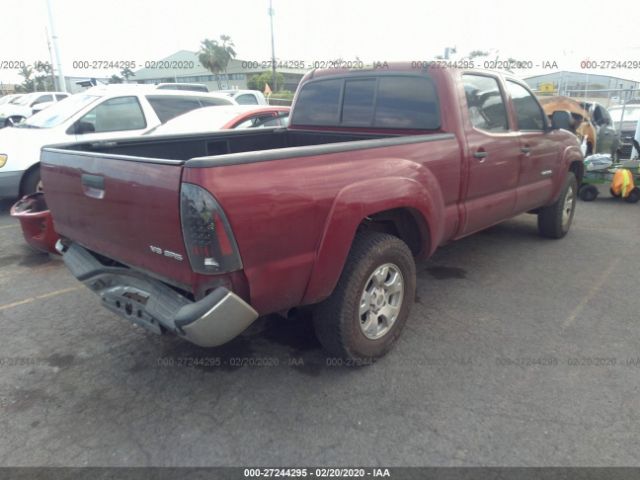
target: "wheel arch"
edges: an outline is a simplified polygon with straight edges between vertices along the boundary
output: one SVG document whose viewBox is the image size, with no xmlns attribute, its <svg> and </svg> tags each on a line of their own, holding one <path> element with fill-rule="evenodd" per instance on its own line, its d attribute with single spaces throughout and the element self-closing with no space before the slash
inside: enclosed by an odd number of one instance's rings
<svg viewBox="0 0 640 480">
<path fill-rule="evenodd" d="M 316 257 L 305 292 L 302 303 L 307 304 L 317 303 L 330 295 L 334 289 L 342 272 L 353 241 L 358 231 L 369 229 L 389 233 L 405 241 L 415 256 L 429 256 L 433 251 L 444 231 L 444 204 L 438 183 L 419 183 L 413 179 L 392 177 L 369 180 L 352 185 L 342 190 L 336 198 L 326 221 L 324 231 L 317 250 Z"/>
<path fill-rule="evenodd" d="M 25 192 L 25 183 L 30 174 L 36 170 L 40 170 L 40 162 L 37 162 L 27 168 L 23 173 L 20 180 L 19 193 L 22 196 L 27 194 L 27 192 Z"/>
</svg>

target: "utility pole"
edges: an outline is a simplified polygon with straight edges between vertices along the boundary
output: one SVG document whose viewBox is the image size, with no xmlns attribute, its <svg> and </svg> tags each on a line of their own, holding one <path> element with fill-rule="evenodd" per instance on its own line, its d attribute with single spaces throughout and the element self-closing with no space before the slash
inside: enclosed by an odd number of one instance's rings
<svg viewBox="0 0 640 480">
<path fill-rule="evenodd" d="M 50 74 L 51 74 L 52 85 L 55 90 L 56 87 L 56 79 L 54 69 L 54 60 L 53 56 L 51 43 L 48 31 L 48 30 L 45 26 L 45 32 L 50 59 L 51 70 Z"/>
<path fill-rule="evenodd" d="M 274 26 L 273 22 L 274 12 L 272 5 L 272 0 L 269 0 L 269 7 L 270 25 L 271 37 L 272 69 L 272 81 L 273 87 L 272 91 L 275 92 L 277 91 L 276 66 L 275 48 L 274 35 Z"/>
<path fill-rule="evenodd" d="M 49 27 L 51 34 L 51 38 L 55 55 L 57 71 L 58 85 L 58 91 L 66 92 L 67 91 L 63 73 L 61 63 L 60 50 L 59 52 L 58 40 L 57 31 L 56 33 L 52 4 L 52 0 L 46 0 L 48 12 L 49 23 Z"/>
</svg>

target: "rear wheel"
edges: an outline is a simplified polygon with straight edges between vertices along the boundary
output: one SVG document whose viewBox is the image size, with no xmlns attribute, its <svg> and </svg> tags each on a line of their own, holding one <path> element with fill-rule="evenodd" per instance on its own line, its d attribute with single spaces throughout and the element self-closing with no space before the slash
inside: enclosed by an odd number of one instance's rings
<svg viewBox="0 0 640 480">
<path fill-rule="evenodd" d="M 21 187 L 21 195 L 27 195 L 38 192 L 43 191 L 43 187 L 42 182 L 40 176 L 40 170 L 39 165 L 26 173 L 23 179 Z"/>
<path fill-rule="evenodd" d="M 594 185 L 585 184 L 579 188 L 578 195 L 580 199 L 587 202 L 592 201 L 596 199 L 599 193 L 597 187 Z"/>
<path fill-rule="evenodd" d="M 573 172 L 568 172 L 562 191 L 558 199 L 554 204 L 540 209 L 538 216 L 538 228 L 540 235 L 549 238 L 559 239 L 565 236 L 569 230 L 574 216 L 576 199 L 577 183 L 575 176 Z"/>
<path fill-rule="evenodd" d="M 314 326 L 318 339 L 329 353 L 357 365 L 370 363 L 383 356 L 392 346 L 399 336 L 408 316 L 415 297 L 416 274 L 413 257 L 407 245 L 397 237 L 377 232 L 367 232 L 357 235 L 336 288 L 329 298 L 317 306 L 314 312 Z"/>
</svg>

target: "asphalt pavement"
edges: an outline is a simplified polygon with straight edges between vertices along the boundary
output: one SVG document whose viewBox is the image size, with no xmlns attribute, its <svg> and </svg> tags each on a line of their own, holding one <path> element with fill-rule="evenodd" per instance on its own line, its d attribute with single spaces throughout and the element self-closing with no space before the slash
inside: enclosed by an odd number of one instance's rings
<svg viewBox="0 0 640 480">
<path fill-rule="evenodd" d="M 349 368 L 323 354 L 305 315 L 292 319 L 266 318 L 223 348 L 201 349 L 173 336 L 155 336 L 102 309 L 98 298 L 74 280 L 60 260 L 33 251 L 24 244 L 18 225 L 8 215 L 9 202 L 0 206 L 0 466 L 243 466 L 346 465 L 627 466 L 640 464 L 640 296 L 638 274 L 640 266 L 640 208 L 603 196 L 593 203 L 579 202 L 573 227 L 567 238 L 557 241 L 537 237 L 534 216 L 525 215 L 440 249 L 431 260 L 418 264 L 417 302 L 395 350 L 373 366 Z"/>
</svg>

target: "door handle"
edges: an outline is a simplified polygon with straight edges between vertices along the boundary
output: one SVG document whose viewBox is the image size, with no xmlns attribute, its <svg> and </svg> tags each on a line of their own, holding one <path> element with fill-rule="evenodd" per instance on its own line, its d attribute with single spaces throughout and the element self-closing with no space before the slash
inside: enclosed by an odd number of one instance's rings
<svg viewBox="0 0 640 480">
<path fill-rule="evenodd" d="M 87 187 L 103 190 L 104 188 L 104 177 L 99 175 L 86 174 L 82 174 L 81 179 L 82 184 Z"/>
<path fill-rule="evenodd" d="M 485 151 L 477 151 L 473 153 L 474 158 L 481 159 L 488 157 L 488 153 Z"/>
<path fill-rule="evenodd" d="M 104 190 L 104 177 L 100 175 L 82 174 L 81 179 L 82 188 L 85 195 L 93 198 L 100 199 L 104 198 L 105 191 Z"/>
<path fill-rule="evenodd" d="M 526 155 L 527 157 L 530 154 L 531 150 L 531 148 L 527 146 L 528 147 L 523 147 L 520 149 L 522 153 Z"/>
</svg>

